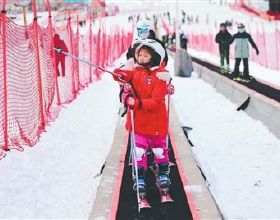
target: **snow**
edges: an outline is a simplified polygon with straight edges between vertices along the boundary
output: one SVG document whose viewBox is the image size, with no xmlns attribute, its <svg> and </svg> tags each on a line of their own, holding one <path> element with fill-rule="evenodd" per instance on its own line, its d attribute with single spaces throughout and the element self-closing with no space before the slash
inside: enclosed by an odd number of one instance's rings
<svg viewBox="0 0 280 220">
<path fill-rule="evenodd" d="M 238 106 L 227 99 L 221 94 L 217 93 L 214 88 L 197 77 L 195 72 L 193 78 L 184 78 L 174 77 L 175 93 L 172 98 L 177 113 L 182 126 L 188 126 L 193 128 L 189 135 L 191 140 L 194 145 L 192 149 L 194 155 L 198 163 L 206 177 L 211 191 L 225 219 L 265 219 L 280 218 L 280 212 L 279 208 L 280 200 L 280 179 L 279 168 L 280 140 L 270 133 L 267 127 L 259 121 L 255 120 L 250 117 L 243 111 L 236 111 Z M 173 60 L 170 58 L 168 68 L 172 72 L 173 68 Z"/>
<path fill-rule="evenodd" d="M 47 127 L 38 144 L 31 148 L 26 148 L 24 152 L 20 153 L 16 151 L 9 152 L 6 158 L 0 161 L 0 208 L 0 218 L 68 218 L 88 218 L 95 197 L 96 191 L 100 181 L 100 177 L 95 178 L 105 161 L 111 146 L 113 139 L 114 131 L 118 117 L 118 86 L 109 75 L 104 75 L 101 80 L 94 83 L 80 93 L 77 99 L 70 104 L 63 107 L 57 120 Z"/>
</svg>

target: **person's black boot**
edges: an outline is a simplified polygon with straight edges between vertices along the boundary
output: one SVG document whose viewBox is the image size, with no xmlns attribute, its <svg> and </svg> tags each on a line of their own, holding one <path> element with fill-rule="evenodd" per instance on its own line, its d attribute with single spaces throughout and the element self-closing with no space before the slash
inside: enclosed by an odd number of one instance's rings
<svg viewBox="0 0 280 220">
<path fill-rule="evenodd" d="M 169 163 L 160 163 L 162 164 L 158 164 L 158 168 L 157 183 L 158 187 L 162 189 L 166 189 L 168 190 L 170 185 L 169 172 Z"/>
<path fill-rule="evenodd" d="M 133 188 L 136 192 L 137 190 L 137 181 L 138 179 L 138 189 L 140 194 L 144 193 L 145 195 L 146 191 L 145 176 L 144 178 L 145 174 L 145 168 L 141 167 L 138 167 L 138 178 L 136 181 L 136 177 L 134 177 L 134 183 Z"/>
</svg>

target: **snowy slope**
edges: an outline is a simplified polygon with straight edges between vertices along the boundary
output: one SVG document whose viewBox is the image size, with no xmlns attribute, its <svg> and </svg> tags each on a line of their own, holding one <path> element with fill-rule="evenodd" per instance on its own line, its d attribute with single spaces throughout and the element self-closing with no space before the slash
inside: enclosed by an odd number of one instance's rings
<svg viewBox="0 0 280 220">
<path fill-rule="evenodd" d="M 274 218 L 280 219 L 280 211 L 279 207 L 280 201 L 280 175 L 279 170 L 280 140 L 273 136 L 261 122 L 252 119 L 244 112 L 240 111 L 236 111 L 237 106 L 231 102 L 222 95 L 216 92 L 214 88 L 200 79 L 195 77 L 186 79 L 182 78 L 174 77 L 175 93 L 172 97 L 172 101 L 174 104 L 182 125 L 194 128 L 190 133 L 190 139 L 195 146 L 192 149 L 194 154 L 206 177 L 216 201 L 222 213 L 226 219 L 270 219 Z M 172 72 L 173 66 L 171 58 L 169 64 L 169 68 Z"/>
<path fill-rule="evenodd" d="M 63 107 L 57 120 L 47 127 L 47 132 L 42 134 L 40 141 L 32 148 L 27 149 L 22 153 L 15 151 L 11 151 L 7 157 L 0 162 L 0 218 L 88 218 L 100 178 L 95 178 L 95 175 L 99 173 L 109 151 L 113 138 L 114 131 L 117 120 L 118 102 L 118 85 L 112 79 L 111 75 L 104 75 L 101 81 L 96 82 L 81 92 L 77 99 L 70 104 Z"/>
</svg>

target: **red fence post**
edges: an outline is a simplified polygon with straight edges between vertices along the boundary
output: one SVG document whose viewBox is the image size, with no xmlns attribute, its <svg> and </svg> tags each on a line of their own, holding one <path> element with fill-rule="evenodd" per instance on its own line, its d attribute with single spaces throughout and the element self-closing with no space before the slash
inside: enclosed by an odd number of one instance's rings
<svg viewBox="0 0 280 220">
<path fill-rule="evenodd" d="M 54 48 L 53 50 L 54 46 L 53 31 L 53 30 L 51 14 L 51 10 L 49 0 L 47 0 L 47 5 L 49 16 L 49 22 L 52 39 L 52 47 L 51 45 L 52 56 L 54 63 L 53 63 L 55 74 L 55 85 L 57 97 L 57 104 L 60 105 L 61 103 L 60 99 L 60 95 L 58 83 L 58 79 L 57 74 L 58 76 L 56 65 L 56 56 Z"/>
<path fill-rule="evenodd" d="M 79 15 L 77 15 L 77 25 L 76 40 L 78 42 L 75 42 L 75 48 L 76 46 L 75 50 L 76 54 L 75 54 L 78 58 L 79 56 L 79 36 L 80 38 L 79 33 Z M 80 78 L 79 73 L 80 72 L 79 69 L 79 62 L 76 62 L 77 67 L 76 78 L 78 87 L 77 90 L 80 90 L 81 86 Z"/>
<path fill-rule="evenodd" d="M 7 63 L 6 44 L 6 13 L 5 8 L 6 0 L 3 0 L 2 6 L 1 19 L 2 31 L 2 35 L 3 61 L 3 84 L 4 103 L 3 102 L 4 112 L 4 126 L 3 124 L 4 132 L 4 146 L 1 148 L 6 151 L 9 150 L 8 143 L 8 116 L 7 89 Z"/>
<path fill-rule="evenodd" d="M 101 60 L 101 53 L 100 55 L 101 51 L 100 49 L 101 45 L 101 20 L 99 20 L 99 26 L 97 40 L 97 48 L 96 52 L 97 50 L 97 55 L 96 62 L 97 60 L 97 65 L 100 66 Z M 100 79 L 99 75 L 99 71 L 96 67 L 95 70 L 95 71 L 97 79 Z"/>
<path fill-rule="evenodd" d="M 34 19 L 33 23 L 33 27 L 35 34 L 35 43 L 36 51 L 37 69 L 37 74 L 38 86 L 39 102 L 40 112 L 41 122 L 40 129 L 43 129 L 45 126 L 44 112 L 43 105 L 43 99 L 42 86 L 41 71 L 39 46 L 38 29 L 37 17 L 37 13 L 36 0 L 32 0 L 33 10 Z"/>
<path fill-rule="evenodd" d="M 106 49 L 105 51 L 106 46 L 105 48 L 106 34 L 104 28 L 104 20 L 102 23 L 102 44 L 101 49 L 102 47 L 102 53 L 101 66 L 104 66 L 104 62 L 106 54 Z"/>
<path fill-rule="evenodd" d="M 112 53 L 111 49 L 112 41 L 112 33 L 111 35 L 112 31 L 112 28 L 110 28 L 109 42 L 108 45 L 108 65 L 110 65 L 112 61 Z"/>
<path fill-rule="evenodd" d="M 268 68 L 268 60 L 267 53 L 266 40 L 264 26 L 263 22 L 262 24 L 262 32 L 264 45 L 265 52 L 264 50 L 265 54 L 265 67 Z"/>
<path fill-rule="evenodd" d="M 69 9 L 68 12 L 68 19 L 67 26 L 68 32 L 70 39 L 70 46 L 71 50 L 70 52 L 72 55 L 74 51 L 73 46 L 72 30 L 71 25 L 71 17 Z M 71 62 L 72 66 L 71 70 L 72 70 L 71 76 L 72 84 L 72 90 L 74 97 L 73 97 L 75 100 L 76 96 L 75 79 L 74 72 L 75 74 L 74 67 L 75 69 L 74 64 L 75 63 L 72 58 Z"/>
<path fill-rule="evenodd" d="M 276 43 L 275 41 L 276 45 L 276 56 L 277 66 L 277 70 L 280 70 L 280 62 L 279 58 L 280 60 L 279 54 L 280 50 L 279 45 L 279 41 L 280 39 L 278 39 L 279 32 L 277 23 L 275 20 L 275 37 Z"/>
<path fill-rule="evenodd" d="M 90 52 L 89 57 L 90 55 L 89 59 L 92 64 L 92 18 L 90 15 L 90 25 L 89 32 L 90 30 L 89 35 L 89 44 Z M 92 67 L 90 64 L 89 68 L 90 72 L 89 78 L 90 84 L 92 81 Z"/>
</svg>

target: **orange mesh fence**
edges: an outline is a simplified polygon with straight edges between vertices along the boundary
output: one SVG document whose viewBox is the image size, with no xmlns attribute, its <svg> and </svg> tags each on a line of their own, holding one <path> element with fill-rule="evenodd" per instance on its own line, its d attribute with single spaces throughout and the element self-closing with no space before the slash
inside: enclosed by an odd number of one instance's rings
<svg viewBox="0 0 280 220">
<path fill-rule="evenodd" d="M 18 25 L 8 18 L 7 18 L 3 10 L 1 16 L 0 53 L 0 123 L 1 127 L 0 132 L 0 159 L 5 156 L 4 150 L 15 149 L 22 151 L 25 146 L 33 146 L 38 140 L 46 125 L 57 117 L 60 109 L 60 105 L 64 103 L 69 103 L 75 99 L 79 91 L 95 80 L 99 79 L 102 72 L 93 67 L 69 57 L 70 56 L 62 56 L 53 51 L 53 46 L 60 47 L 73 55 L 85 60 L 101 66 L 108 66 L 128 48 L 132 41 L 132 34 L 123 32 L 121 29 L 115 27 L 110 33 L 110 35 L 106 34 L 105 24 L 100 23 L 98 32 L 94 35 L 92 24 L 86 34 L 81 35 L 78 27 L 73 31 L 72 22 L 69 18 L 64 29 L 54 27 L 50 18 L 47 28 L 40 27 L 35 19 L 31 25 L 23 26 Z"/>
</svg>

